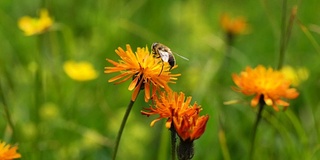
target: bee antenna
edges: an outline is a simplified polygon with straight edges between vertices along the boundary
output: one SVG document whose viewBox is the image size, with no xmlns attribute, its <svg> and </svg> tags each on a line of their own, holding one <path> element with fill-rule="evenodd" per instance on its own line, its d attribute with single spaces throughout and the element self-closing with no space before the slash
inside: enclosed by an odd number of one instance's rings
<svg viewBox="0 0 320 160">
<path fill-rule="evenodd" d="M 172 52 L 181 58 L 185 60 L 189 61 L 189 59 L 175 52 Z"/>
</svg>

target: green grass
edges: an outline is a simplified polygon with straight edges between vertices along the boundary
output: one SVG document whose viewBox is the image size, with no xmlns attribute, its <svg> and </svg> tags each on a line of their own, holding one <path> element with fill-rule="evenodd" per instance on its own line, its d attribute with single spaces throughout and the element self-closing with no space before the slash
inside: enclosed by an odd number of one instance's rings
<svg viewBox="0 0 320 160">
<path fill-rule="evenodd" d="M 27 0 L 29 1 L 5 0 L 0 2 L 0 111 L 1 115 L 0 126 L 0 139 L 12 144 L 18 144 L 22 159 L 30 160 L 73 159 L 111 159 L 114 141 L 127 105 L 130 101 L 131 92 L 127 90 L 129 82 L 118 85 L 106 82 L 116 74 L 103 74 L 104 66 L 111 66 L 105 59 L 119 60 L 114 50 L 119 46 L 123 48 L 129 43 L 132 48 L 150 46 L 154 42 L 160 42 L 170 47 L 173 51 L 190 59 L 186 61 L 176 56 L 179 67 L 172 72 L 181 74 L 176 83 L 169 86 L 176 91 L 183 91 L 204 108 L 201 114 L 210 114 L 205 133 L 195 143 L 195 160 L 227 159 L 226 153 L 233 159 L 248 159 L 253 125 L 257 111 L 248 105 L 251 99 L 231 90 L 233 84 L 230 73 L 238 73 L 248 65 L 254 67 L 259 64 L 276 68 L 278 64 L 280 48 L 282 1 L 268 1 L 264 0 L 247 2 L 231 0 L 223 1 L 147 1 L 143 0 L 133 1 L 101 1 L 66 1 L 62 0 L 48 1 Z M 297 19 L 309 30 L 302 30 L 298 22 L 294 22 L 290 39 L 286 49 L 284 64 L 296 67 L 306 67 L 309 71 L 309 78 L 297 87 L 300 95 L 296 100 L 290 100 L 290 106 L 287 111 L 276 112 L 267 106 L 257 132 L 254 159 L 320 159 L 320 153 L 320 108 L 319 94 L 320 86 L 319 53 L 320 32 L 309 29 L 311 24 L 319 27 L 318 0 L 307 1 L 287 1 L 287 21 L 292 7 L 298 5 Z M 119 146 L 118 159 L 170 159 L 170 133 L 164 126 L 164 122 L 158 123 L 153 127 L 148 126 L 156 116 L 149 118 L 141 115 L 139 110 L 150 105 L 144 102 L 142 94 L 140 94 L 131 112 Z M 246 17 L 250 28 L 247 34 L 236 37 L 230 56 L 228 67 L 223 68 L 223 73 L 217 71 L 225 56 L 225 42 L 224 35 L 219 23 L 220 15 L 225 12 L 233 15 Z M 27 15 L 37 18 L 40 8 L 48 8 L 50 14 L 54 19 L 57 26 L 55 30 L 36 36 L 26 37 L 18 27 L 17 22 L 20 17 Z M 91 62 L 99 73 L 99 77 L 92 81 L 78 82 L 71 79 L 64 73 L 62 65 L 67 60 L 83 60 Z M 221 125 L 224 131 L 226 143 L 223 151 L 221 146 L 218 133 Z M 5 115 L 5 105 L 8 109 L 14 128 L 13 135 L 10 130 L 9 123 Z M 246 102 L 232 105 L 223 105 L 223 101 L 238 99 Z"/>
</svg>

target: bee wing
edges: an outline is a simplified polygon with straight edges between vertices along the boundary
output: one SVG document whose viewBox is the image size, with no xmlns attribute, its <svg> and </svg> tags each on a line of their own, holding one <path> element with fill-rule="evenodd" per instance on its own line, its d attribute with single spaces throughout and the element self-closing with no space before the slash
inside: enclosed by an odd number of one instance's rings
<svg viewBox="0 0 320 160">
<path fill-rule="evenodd" d="M 160 53 L 161 58 L 164 62 L 168 62 L 169 60 L 169 53 L 168 52 L 159 50 L 159 55 Z"/>
</svg>

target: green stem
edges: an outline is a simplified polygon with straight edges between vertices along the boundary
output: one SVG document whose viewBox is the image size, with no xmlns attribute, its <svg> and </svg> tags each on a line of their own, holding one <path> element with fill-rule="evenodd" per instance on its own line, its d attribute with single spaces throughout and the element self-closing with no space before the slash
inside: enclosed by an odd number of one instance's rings
<svg viewBox="0 0 320 160">
<path fill-rule="evenodd" d="M 224 58 L 224 59 L 221 66 L 219 67 L 224 68 L 228 68 L 229 66 L 229 62 L 231 58 L 232 47 L 234 42 L 235 35 L 231 33 L 226 33 L 226 52 Z"/>
<path fill-rule="evenodd" d="M 34 58 L 35 61 L 37 65 L 36 69 L 34 73 L 34 88 L 33 86 L 34 92 L 34 100 L 33 109 L 31 113 L 30 112 L 32 119 L 33 120 L 36 126 L 36 130 L 37 134 L 36 139 L 33 143 L 33 147 L 39 150 L 39 143 L 43 140 L 43 136 L 41 128 L 41 120 L 39 116 L 39 111 L 40 107 L 45 101 L 45 81 L 44 74 L 45 69 L 43 64 L 45 64 L 46 63 L 45 58 L 46 48 L 46 42 L 45 44 L 46 39 L 45 34 L 40 34 L 37 38 L 38 51 Z M 43 152 L 38 152 L 40 153 L 35 155 L 35 159 L 41 159 L 43 156 Z"/>
<path fill-rule="evenodd" d="M 250 155 L 250 159 L 254 159 L 253 158 L 255 143 L 255 139 L 258 126 L 262 116 L 262 112 L 264 108 L 265 103 L 261 101 L 260 100 L 258 113 L 257 115 L 253 130 L 252 138 L 251 142 Z"/>
<path fill-rule="evenodd" d="M 280 53 L 278 65 L 278 69 L 282 68 L 284 61 L 285 56 L 286 40 L 286 16 L 287 4 L 287 0 L 283 0 L 282 9 L 282 13 L 281 26 L 280 49 Z"/>
<path fill-rule="evenodd" d="M 226 47 L 226 55 L 230 55 L 232 47 L 234 43 L 234 41 L 235 35 L 231 33 L 226 33 L 226 44 L 227 42 Z"/>
<path fill-rule="evenodd" d="M 157 156 L 157 160 L 160 160 L 167 159 L 168 156 L 167 151 L 169 146 L 167 142 L 167 141 L 169 138 L 169 134 L 167 128 L 166 129 L 165 124 L 163 128 L 162 126 L 160 141 L 159 148 L 159 152 L 156 154 L 158 154 Z"/>
<path fill-rule="evenodd" d="M 303 25 L 301 21 L 298 21 L 298 23 L 301 29 L 306 36 L 310 41 L 311 43 L 314 47 L 318 53 L 319 55 L 320 53 L 320 46 L 317 41 L 313 36 L 305 25 Z"/>
<path fill-rule="evenodd" d="M 176 160 L 175 159 L 176 155 L 175 157 L 176 149 L 176 132 L 172 121 L 170 130 L 171 132 L 171 154 L 172 160 Z"/>
<path fill-rule="evenodd" d="M 113 158 L 111 159 L 115 160 L 116 158 L 117 153 L 118 149 L 122 134 L 123 131 L 127 120 L 129 116 L 131 110 L 135 101 L 130 100 L 130 102 L 128 106 L 124 116 L 119 130 L 118 133 L 116 140 L 115 146 L 113 154 Z"/>
<path fill-rule="evenodd" d="M 219 124 L 219 130 L 218 134 L 220 146 L 222 151 L 223 159 L 226 160 L 230 160 L 230 154 L 227 144 L 225 135 L 225 131 L 223 127 L 222 118 L 221 120 L 221 115 L 218 116 Z"/>
<path fill-rule="evenodd" d="M 4 92 L 1 81 L 0 84 L 0 94 L 4 108 L 5 114 L 6 117 L 10 128 L 12 133 L 11 132 L 13 141 L 17 140 L 16 139 L 15 135 L 15 131 L 11 116 L 9 110 L 8 105 L 6 101 L 6 99 L 4 95 L 5 92 Z"/>
</svg>

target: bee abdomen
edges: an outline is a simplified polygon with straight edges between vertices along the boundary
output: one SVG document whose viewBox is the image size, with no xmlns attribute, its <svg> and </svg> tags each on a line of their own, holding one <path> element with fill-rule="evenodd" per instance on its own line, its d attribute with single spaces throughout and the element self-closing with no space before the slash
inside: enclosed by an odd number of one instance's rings
<svg viewBox="0 0 320 160">
<path fill-rule="evenodd" d="M 173 55 L 170 55 L 169 58 L 168 62 L 171 67 L 170 66 L 170 71 L 172 68 L 172 66 L 173 68 L 176 62 L 175 59 Z"/>
</svg>

